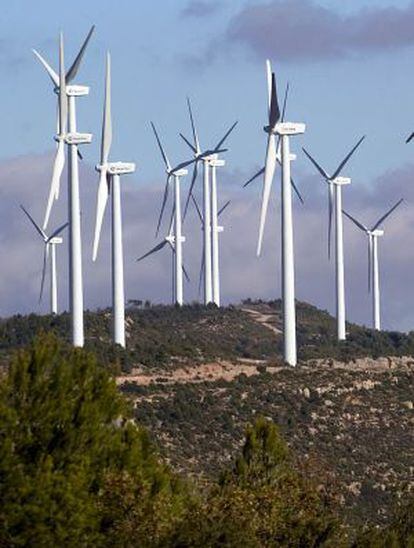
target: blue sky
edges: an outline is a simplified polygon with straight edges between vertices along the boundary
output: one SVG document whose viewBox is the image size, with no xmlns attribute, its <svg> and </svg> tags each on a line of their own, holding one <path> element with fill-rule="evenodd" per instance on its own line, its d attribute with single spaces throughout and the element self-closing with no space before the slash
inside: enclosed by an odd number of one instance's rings
<svg viewBox="0 0 414 548">
<path fill-rule="evenodd" d="M 34 46 L 56 67 L 58 32 L 64 30 L 67 66 L 72 59 L 92 23 L 97 25 L 76 83 L 91 85 L 91 95 L 79 101 L 78 129 L 94 133 L 94 143 L 84 150 L 83 184 L 85 221 L 85 276 L 94 278 L 86 292 L 86 307 L 109 305 L 107 262 L 103 259 L 93 267 L 89 264 L 90 219 L 94 216 L 96 177 L 92 170 L 98 159 L 103 90 L 104 59 L 107 49 L 112 53 L 114 137 L 111 159 L 137 162 L 137 173 L 125 181 L 125 233 L 133 248 L 126 262 L 154 243 L 148 235 L 155 223 L 164 172 L 148 121 L 155 121 L 173 163 L 185 159 L 189 154 L 177 136 L 179 131 L 189 132 L 185 98 L 191 95 L 203 146 L 214 144 L 235 119 L 240 122 L 230 140 L 222 194 L 234 200 L 233 218 L 229 212 L 229 236 L 223 236 L 223 278 L 229 288 L 227 300 L 236 300 L 248 295 L 275 297 L 279 289 L 272 278 L 279 255 L 278 241 L 265 255 L 259 264 L 254 257 L 260 190 L 260 184 L 241 194 L 238 187 L 263 162 L 265 137 L 262 128 L 265 123 L 266 106 L 265 57 L 269 55 L 277 72 L 280 96 L 288 79 L 292 90 L 288 108 L 288 119 L 308 124 L 305 135 L 294 140 L 291 147 L 299 155 L 293 171 L 307 202 L 305 209 L 297 209 L 297 247 L 301 250 L 301 227 L 314 226 L 319 238 L 325 237 L 326 205 L 324 189 L 299 149 L 304 145 L 330 170 L 363 133 L 368 137 L 345 173 L 354 179 L 346 201 L 361 215 L 373 219 L 403 194 L 410 204 L 410 169 L 414 176 L 414 147 L 403 143 L 414 127 L 414 37 L 407 35 L 406 24 L 414 28 L 414 3 L 407 0 L 242 0 L 166 0 L 162 2 L 93 0 L 64 2 L 17 0 L 2 8 L 0 46 L 2 145 L 0 152 L 1 206 L 4 212 L 22 201 L 42 217 L 52 163 L 55 103 L 48 78 L 30 50 Z M 408 329 L 414 324 L 413 303 L 402 297 L 398 282 L 399 270 L 410 268 L 411 254 L 403 265 L 395 264 L 396 239 L 384 245 L 384 294 L 386 327 Z M 37 310 L 36 297 L 41 251 L 30 239 L 29 230 L 16 212 L 21 247 L 33 253 L 33 285 L 18 285 L 12 271 L 3 277 L 1 315 Z M 369 322 L 369 304 L 360 281 L 365 271 L 365 242 L 347 228 L 350 235 L 348 266 L 350 319 Z M 140 273 L 132 263 L 125 264 L 130 296 L 167 300 L 169 277 L 157 273 L 169 268 L 167 259 L 157 259 Z M 319 289 L 318 266 L 331 281 L 328 264 L 313 266 L 298 256 L 298 296 L 333 311 L 332 292 L 326 295 Z M 237 260 L 252 262 L 251 278 L 235 281 L 232 273 Z M 198 269 L 198 243 L 187 240 L 188 260 Z M 241 250 L 236 228 L 239 222 L 248 227 L 248 244 Z M 276 13 L 284 17 L 294 29 L 282 45 L 279 39 L 286 30 Z M 278 213 L 274 205 L 268 234 L 278 226 Z M 3 224 L 2 252 L 8 251 L 8 231 Z M 65 218 L 65 201 L 56 211 L 56 222 Z M 326 41 L 326 49 L 311 52 L 319 38 Z M 259 273 L 263 274 L 260 288 L 251 288 Z M 261 18 L 268 8 L 272 11 L 271 23 Z M 399 238 L 413 236 L 405 224 Z M 304 24 L 305 34 L 294 34 Z M 67 304 L 62 288 L 62 308 Z M 188 299 L 196 297 L 194 288 Z"/>
</svg>

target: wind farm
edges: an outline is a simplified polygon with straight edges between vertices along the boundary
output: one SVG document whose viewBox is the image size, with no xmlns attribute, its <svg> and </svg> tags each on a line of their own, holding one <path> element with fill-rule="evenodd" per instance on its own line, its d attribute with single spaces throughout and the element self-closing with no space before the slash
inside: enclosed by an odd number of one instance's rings
<svg viewBox="0 0 414 548">
<path fill-rule="evenodd" d="M 414 42 L 407 32 L 414 10 L 399 0 L 363 0 L 344 6 L 319 0 L 277 0 L 227 3 L 186 0 L 156 6 L 144 3 L 101 7 L 95 0 L 81 7 L 30 7 L 40 24 L 18 18 L 12 5 L 5 15 L 10 30 L 21 24 L 20 34 L 11 41 L 3 20 L 4 44 L 0 62 L 9 79 L 1 90 L 4 139 L 0 161 L 2 186 L 0 306 L 0 544 L 5 546 L 296 547 L 403 548 L 414 540 L 413 486 L 414 294 L 411 277 L 414 254 L 409 244 L 414 234 L 411 68 L 414 61 Z"/>
</svg>

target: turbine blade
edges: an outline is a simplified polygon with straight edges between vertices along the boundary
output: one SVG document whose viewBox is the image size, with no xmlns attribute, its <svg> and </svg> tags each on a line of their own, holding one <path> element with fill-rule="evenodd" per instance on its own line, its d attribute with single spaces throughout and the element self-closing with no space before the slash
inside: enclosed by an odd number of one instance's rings
<svg viewBox="0 0 414 548">
<path fill-rule="evenodd" d="M 344 210 L 341 211 L 359 228 L 363 231 L 366 232 L 368 232 L 368 228 L 357 220 L 352 216 Z"/>
<path fill-rule="evenodd" d="M 269 127 L 273 129 L 276 125 L 280 118 L 280 111 L 278 103 L 276 84 L 275 74 L 276 73 L 272 72 L 271 85 L 271 99 L 269 117 Z"/>
<path fill-rule="evenodd" d="M 291 185 L 298 198 L 302 205 L 304 204 L 304 200 L 300 192 L 293 179 L 292 177 L 291 180 Z"/>
<path fill-rule="evenodd" d="M 191 197 L 201 223 L 203 226 L 203 216 L 200 208 L 193 194 L 191 194 Z"/>
<path fill-rule="evenodd" d="M 166 167 L 167 171 L 171 171 L 171 167 L 169 161 L 165 152 L 162 146 L 161 141 L 158 134 L 154 124 L 151 121 L 151 125 L 162 156 L 164 163 Z"/>
<path fill-rule="evenodd" d="M 227 139 L 238 123 L 238 121 L 236 121 L 229 129 L 225 134 L 223 137 L 216 146 L 214 150 L 215 153 L 219 152 L 222 146 Z"/>
<path fill-rule="evenodd" d="M 96 216 L 94 237 L 92 259 L 96 261 L 98 250 L 103 219 L 109 194 L 109 187 L 107 177 L 107 169 L 103 167 L 101 170 L 98 186 L 97 197 L 97 201 Z"/>
<path fill-rule="evenodd" d="M 202 283 L 204 276 L 204 265 L 205 261 L 204 252 L 204 242 L 203 244 L 202 257 L 200 267 L 199 277 L 198 290 L 198 297 L 200 298 L 202 287 Z"/>
<path fill-rule="evenodd" d="M 243 188 L 247 187 L 247 186 L 257 178 L 264 173 L 265 169 L 264 167 L 263 167 L 245 183 L 243 184 Z"/>
<path fill-rule="evenodd" d="M 58 74 L 54 71 L 42 56 L 34 49 L 31 50 L 46 70 L 55 87 L 59 87 L 59 78 Z"/>
<path fill-rule="evenodd" d="M 164 191 L 162 203 L 162 204 L 158 221 L 156 231 L 156 237 L 158 237 L 159 232 L 164 212 L 168 197 L 169 192 L 169 188 L 170 176 L 168 173 Z"/>
<path fill-rule="evenodd" d="M 403 199 L 400 199 L 395 205 L 382 216 L 372 228 L 371 230 L 373 231 L 379 227 L 385 219 L 389 217 L 394 210 L 403 202 Z"/>
<path fill-rule="evenodd" d="M 25 208 L 21 203 L 20 207 L 22 210 L 26 215 L 44 241 L 48 240 L 47 239 L 47 236 L 45 232 L 42 229 L 35 221 L 28 211 Z"/>
<path fill-rule="evenodd" d="M 176 172 L 188 166 L 193 164 L 199 160 L 197 158 L 193 158 L 193 159 L 186 161 L 180 163 L 170 170 L 170 174 L 172 175 Z"/>
<path fill-rule="evenodd" d="M 225 211 L 230 204 L 231 202 L 231 200 L 228 200 L 219 210 L 217 214 L 218 217 Z"/>
<path fill-rule="evenodd" d="M 322 176 L 325 179 L 330 179 L 329 175 L 327 173 L 316 161 L 307 151 L 306 149 L 302 147 L 302 149 L 305 154 L 318 171 Z"/>
<path fill-rule="evenodd" d="M 285 119 L 286 110 L 288 97 L 289 93 L 290 86 L 289 81 L 286 86 L 282 110 L 281 119 L 282 123 Z"/>
<path fill-rule="evenodd" d="M 197 154 L 197 150 L 196 149 L 182 133 L 179 133 L 179 135 L 191 149 L 195 154 Z"/>
<path fill-rule="evenodd" d="M 414 132 L 412 132 L 406 140 L 405 143 L 407 144 L 412 140 L 414 136 Z"/>
<path fill-rule="evenodd" d="M 184 210 L 183 221 L 185 220 L 187 213 L 190 200 L 192 196 L 192 192 L 197 178 L 198 172 L 198 163 L 197 160 L 194 164 L 194 166 L 191 183 L 190 184 L 189 191 L 186 200 Z"/>
<path fill-rule="evenodd" d="M 351 150 L 344 159 L 339 165 L 337 169 L 334 173 L 332 177 L 332 179 L 334 179 L 340 175 L 340 173 L 357 149 L 364 140 L 366 136 L 363 136 Z"/>
<path fill-rule="evenodd" d="M 165 247 L 165 246 L 168 242 L 169 241 L 164 239 L 161 243 L 157 244 L 156 246 L 146 253 L 137 259 L 136 258 L 136 262 L 141 262 L 139 261 L 143 260 L 154 253 L 155 253 Z"/>
<path fill-rule="evenodd" d="M 64 50 L 63 33 L 60 34 L 59 55 L 59 118 L 59 123 L 60 135 L 62 136 L 66 133 L 67 123 L 67 112 L 68 106 L 66 90 L 66 84 L 64 62 Z"/>
<path fill-rule="evenodd" d="M 45 278 L 46 274 L 47 263 L 48 255 L 48 248 L 49 244 L 45 244 L 44 252 L 43 257 L 43 262 L 42 273 L 40 290 L 39 297 L 39 305 L 40 303 L 43 295 Z"/>
<path fill-rule="evenodd" d="M 272 91 L 272 72 L 271 63 L 269 59 L 267 59 L 266 62 L 266 71 L 267 81 L 268 101 L 268 115 L 270 116 L 271 105 Z"/>
<path fill-rule="evenodd" d="M 55 230 L 47 240 L 48 242 L 52 239 L 60 234 L 69 224 L 69 222 L 67 222 L 65 223 Z"/>
<path fill-rule="evenodd" d="M 188 283 L 190 283 L 190 278 L 186 269 L 184 265 L 183 264 L 182 269 L 183 273 L 185 278 Z"/>
<path fill-rule="evenodd" d="M 329 182 L 328 183 L 328 258 L 330 261 L 331 255 L 331 249 L 332 229 L 332 224 L 334 204 L 334 191 L 333 184 Z"/>
<path fill-rule="evenodd" d="M 63 170 L 65 162 L 65 143 L 63 140 L 59 140 L 53 168 L 51 184 L 49 194 L 45 216 L 43 226 L 43 230 L 46 229 L 48 224 L 52 206 L 54 200 L 59 193 L 60 180 Z"/>
<path fill-rule="evenodd" d="M 267 212 L 271 189 L 275 171 L 276 163 L 276 142 L 274 134 L 269 134 L 267 147 L 265 167 L 261 209 L 259 229 L 259 234 L 257 250 L 257 256 L 260 256 L 262 245 Z"/>
<path fill-rule="evenodd" d="M 187 102 L 189 113 L 192 130 L 194 142 L 195 149 L 197 154 L 200 153 L 200 147 L 198 135 L 193 115 L 191 104 L 189 97 L 187 97 Z"/>
<path fill-rule="evenodd" d="M 174 204 L 172 209 L 170 219 L 168 235 L 172 235 L 174 226 L 175 214 L 175 204 Z"/>
<path fill-rule="evenodd" d="M 94 24 L 89 31 L 73 63 L 69 69 L 66 74 L 66 82 L 68 83 L 72 81 L 76 76 L 87 46 L 95 28 Z"/>
<path fill-rule="evenodd" d="M 108 51 L 106 61 L 105 90 L 102 133 L 101 144 L 101 165 L 107 164 L 112 141 L 112 127 L 111 104 L 111 59 Z"/>
</svg>

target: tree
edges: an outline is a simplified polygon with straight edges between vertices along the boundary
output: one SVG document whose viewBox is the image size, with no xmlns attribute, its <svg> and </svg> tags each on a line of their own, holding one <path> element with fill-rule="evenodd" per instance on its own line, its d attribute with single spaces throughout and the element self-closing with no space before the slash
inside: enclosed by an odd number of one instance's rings
<svg viewBox="0 0 414 548">
<path fill-rule="evenodd" d="M 213 488 L 205 500 L 191 509 L 178 532 L 176 541 L 178 546 L 223 546 L 234 547 L 243 546 L 252 547 L 283 546 L 314 547 L 332 544 L 339 547 L 340 535 L 337 521 L 321 499 L 314 485 L 296 471 L 290 458 L 289 451 L 276 426 L 263 418 L 259 418 L 254 425 L 247 429 L 245 442 L 240 456 L 236 458 L 233 466 L 223 474 L 218 486 Z"/>
<path fill-rule="evenodd" d="M 127 479 L 142 496 L 139 502 L 148 509 L 159 498 L 178 497 L 179 485 L 165 466 L 159 463 L 145 431 L 136 427 L 129 419 L 130 409 L 106 370 L 99 366 L 95 358 L 85 351 L 64 346 L 53 336 L 42 336 L 36 340 L 28 350 L 19 352 L 12 362 L 7 375 L 0 385 L 0 544 L 43 546 L 79 546 L 99 544 L 109 535 L 117 516 L 108 516 L 107 508 L 108 484 Z"/>
</svg>

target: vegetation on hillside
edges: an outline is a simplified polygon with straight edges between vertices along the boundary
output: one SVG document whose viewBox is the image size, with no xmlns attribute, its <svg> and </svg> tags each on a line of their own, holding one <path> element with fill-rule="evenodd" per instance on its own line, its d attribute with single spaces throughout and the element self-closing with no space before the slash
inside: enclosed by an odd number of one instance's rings
<svg viewBox="0 0 414 548">
<path fill-rule="evenodd" d="M 145 430 L 132 422 L 130 405 L 118 391 L 106 368 L 101 366 L 94 355 L 83 350 L 73 350 L 51 336 L 44 336 L 14 357 L 0 384 L 0 546 L 91 546 L 204 547 L 350 546 L 363 547 L 410 546 L 414 532 L 414 505 L 412 501 L 382 530 L 366 528 L 360 532 L 351 533 L 335 514 L 334 498 L 326 495 L 320 481 L 299 470 L 277 427 L 269 419 L 257 418 L 247 429 L 244 443 L 238 454 L 208 483 L 177 476 L 158 456 Z"/>
<path fill-rule="evenodd" d="M 111 345 L 111 314 L 109 310 L 85 313 L 86 348 L 94 352 L 102 363 L 126 372 L 137 366 L 158 369 L 177 366 L 187 363 L 197 363 L 220 359 L 235 361 L 242 359 L 266 360 L 276 364 L 282 364 L 282 337 L 268 327 L 282 330 L 281 307 L 280 300 L 268 302 L 246 300 L 242 305 L 218 308 L 213 305 L 205 307 L 198 304 L 186 305 L 181 308 L 173 306 L 131 306 L 127 309 L 126 320 L 127 350 Z M 301 361 L 323 358 L 347 361 L 360 357 L 414 355 L 414 333 L 380 332 L 352 324 L 347 325 L 349 335 L 347 341 L 339 343 L 336 339 L 336 321 L 327 313 L 305 303 L 297 302 L 298 354 Z M 56 316 L 19 315 L 0 321 L 0 363 L 7 363 L 12 351 L 29 344 L 39 332 L 52 332 L 64 340 L 68 339 L 70 329 L 68 313 Z M 249 311 L 266 314 L 268 325 L 260 322 Z"/>
</svg>

